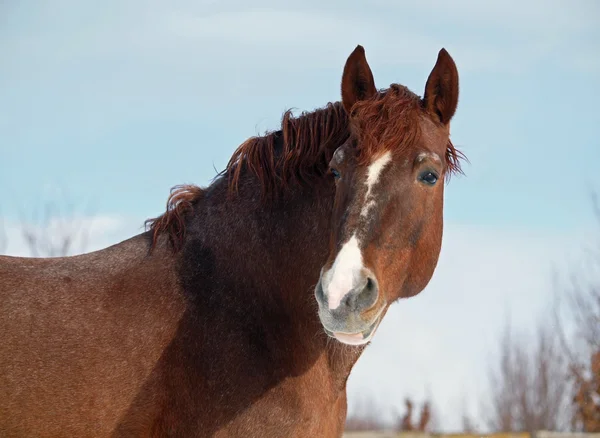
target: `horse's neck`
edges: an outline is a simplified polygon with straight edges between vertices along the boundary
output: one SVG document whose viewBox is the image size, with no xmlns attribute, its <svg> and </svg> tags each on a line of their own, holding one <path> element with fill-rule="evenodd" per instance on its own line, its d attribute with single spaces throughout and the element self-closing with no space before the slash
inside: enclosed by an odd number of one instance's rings
<svg viewBox="0 0 600 438">
<path fill-rule="evenodd" d="M 353 365 L 363 349 L 343 346 L 336 341 L 327 338 L 318 319 L 316 301 L 313 295 L 313 289 L 328 255 L 331 213 L 334 199 L 334 187 L 323 187 L 313 190 L 296 190 L 283 201 L 272 203 L 263 203 L 257 195 L 259 188 L 248 184 L 240 187 L 240 196 L 229 201 L 222 201 L 224 195 L 221 188 L 215 188 L 215 193 L 207 196 L 207 207 L 202 218 L 201 239 L 213 255 L 215 266 L 221 284 L 229 285 L 227 289 L 217 292 L 228 296 L 229 304 L 238 302 L 240 306 L 259 306 L 255 314 L 266 316 L 260 323 L 264 332 L 283 331 L 282 343 L 299 343 L 312 357 L 326 355 L 325 362 L 343 388 Z M 254 297 L 249 305 L 248 296 Z"/>
</svg>

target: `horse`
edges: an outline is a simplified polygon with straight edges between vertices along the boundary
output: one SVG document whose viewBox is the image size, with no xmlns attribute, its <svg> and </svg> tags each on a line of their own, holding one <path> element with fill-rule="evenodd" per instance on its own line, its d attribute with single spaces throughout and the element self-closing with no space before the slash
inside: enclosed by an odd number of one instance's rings
<svg viewBox="0 0 600 438">
<path fill-rule="evenodd" d="M 345 61 L 341 81 L 341 100 L 297 116 L 284 111 L 280 129 L 249 138 L 238 146 L 225 167 L 208 186 L 183 185 L 172 188 L 164 214 L 148 220 L 144 231 L 115 245 L 86 254 L 57 258 L 0 257 L 0 437 L 341 437 L 347 410 L 346 384 L 352 368 L 372 339 L 391 304 L 422 292 L 434 273 L 442 243 L 444 181 L 461 170 L 462 153 L 450 142 L 450 123 L 458 103 L 458 72 L 452 57 L 442 48 L 426 81 L 423 98 L 398 83 L 377 90 L 364 48 L 358 44 Z"/>
</svg>

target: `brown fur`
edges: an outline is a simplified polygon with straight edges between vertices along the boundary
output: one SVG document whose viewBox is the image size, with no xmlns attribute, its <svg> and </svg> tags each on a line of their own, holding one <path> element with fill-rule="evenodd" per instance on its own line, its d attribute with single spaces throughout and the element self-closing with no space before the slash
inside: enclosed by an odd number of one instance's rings
<svg viewBox="0 0 600 438">
<path fill-rule="evenodd" d="M 358 48 L 348 60 L 342 82 L 343 101 L 295 118 L 285 113 L 280 131 L 246 141 L 233 155 L 227 167 L 209 187 L 179 186 L 170 195 L 164 215 L 148 221 L 149 231 L 101 251 L 74 257 L 50 259 L 0 258 L 0 437 L 291 437 L 341 437 L 346 413 L 346 382 L 364 347 L 350 347 L 328 337 L 319 316 L 319 303 L 312 294 L 322 267 L 333 257 L 349 223 L 360 223 L 352 212 L 362 198 L 359 185 L 352 183 L 352 175 L 360 182 L 365 170 L 360 160 L 368 161 L 384 150 L 395 150 L 394 167 L 384 176 L 378 193 L 387 188 L 398 205 L 376 209 L 372 228 L 366 230 L 366 260 L 378 275 L 382 291 L 376 304 L 361 316 L 367 318 L 375 308 L 401 295 L 408 296 L 420 292 L 431 275 L 441 243 L 441 185 L 430 190 L 415 184 L 414 173 L 428 163 L 416 163 L 415 153 L 434 150 L 447 157 L 439 172 L 457 170 L 458 155 L 448 145 L 447 115 L 454 109 L 429 94 L 429 104 L 393 85 L 390 91 L 372 94 L 363 48 Z M 328 170 L 335 150 L 341 147 L 348 151 L 343 180 L 336 182 Z M 429 83 L 435 89 L 449 87 L 436 79 L 446 76 L 433 70 Z M 435 66 L 451 59 L 442 57 Z"/>
</svg>

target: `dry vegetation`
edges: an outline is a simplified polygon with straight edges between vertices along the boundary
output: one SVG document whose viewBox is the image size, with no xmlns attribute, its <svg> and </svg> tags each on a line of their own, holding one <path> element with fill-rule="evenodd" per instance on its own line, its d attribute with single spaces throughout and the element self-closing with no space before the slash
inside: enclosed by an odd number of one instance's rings
<svg viewBox="0 0 600 438">
<path fill-rule="evenodd" d="M 405 406 L 404 413 L 397 417 L 397 421 L 393 424 L 387 423 L 384 419 L 384 409 L 374 401 L 364 397 L 357 404 L 357 413 L 353 415 L 349 415 L 346 421 L 346 431 L 353 431 L 393 430 L 399 432 L 427 432 L 431 431 L 432 421 L 432 415 L 430 402 L 426 401 L 421 405 L 418 417 L 415 419 L 414 410 L 414 402 L 409 398 L 405 398 L 404 402 Z"/>
<path fill-rule="evenodd" d="M 0 214 L 0 254 L 4 254 L 7 249 L 9 240 L 16 239 L 15 233 L 19 233 L 27 248 L 29 257 L 58 257 L 85 252 L 91 222 L 84 220 L 79 213 L 82 209 L 80 204 L 72 202 L 64 195 L 40 202 L 28 212 L 21 211 L 18 231 L 13 230 L 13 235 L 9 236 L 2 216 Z"/>
</svg>

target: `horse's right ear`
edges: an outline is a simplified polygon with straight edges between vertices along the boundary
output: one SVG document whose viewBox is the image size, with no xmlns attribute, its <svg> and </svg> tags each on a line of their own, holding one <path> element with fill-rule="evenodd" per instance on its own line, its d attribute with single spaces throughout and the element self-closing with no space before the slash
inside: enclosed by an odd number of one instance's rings
<svg viewBox="0 0 600 438">
<path fill-rule="evenodd" d="M 372 72 L 366 59 L 364 48 L 359 44 L 348 58 L 344 68 L 341 85 L 342 104 L 349 115 L 355 102 L 370 98 L 377 93 Z"/>
</svg>

